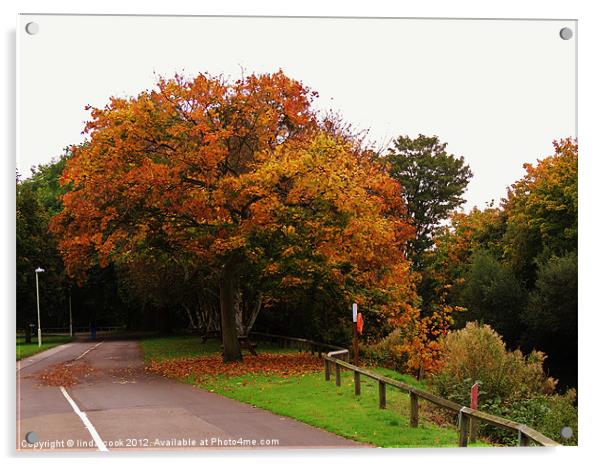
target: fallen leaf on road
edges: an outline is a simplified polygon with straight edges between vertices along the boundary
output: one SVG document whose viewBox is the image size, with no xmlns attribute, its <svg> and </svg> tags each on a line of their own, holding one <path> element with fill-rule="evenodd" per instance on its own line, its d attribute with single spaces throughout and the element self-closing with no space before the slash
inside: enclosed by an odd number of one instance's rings
<svg viewBox="0 0 602 466">
<path fill-rule="evenodd" d="M 86 377 L 95 370 L 94 368 L 84 361 L 72 362 L 62 363 L 51 366 L 43 371 L 38 378 L 42 385 L 51 386 L 71 386 L 81 382 Z"/>
</svg>

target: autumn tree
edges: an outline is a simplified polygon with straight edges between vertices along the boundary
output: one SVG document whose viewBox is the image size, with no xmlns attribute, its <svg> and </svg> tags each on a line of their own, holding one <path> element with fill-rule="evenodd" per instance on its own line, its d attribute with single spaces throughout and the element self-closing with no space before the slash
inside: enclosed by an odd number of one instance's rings
<svg viewBox="0 0 602 466">
<path fill-rule="evenodd" d="M 508 216 L 508 226 L 504 241 L 506 249 L 505 253 L 518 275 L 532 286 L 536 278 L 537 262 L 542 257 L 560 256 L 577 250 L 578 212 L 578 146 L 575 140 L 569 138 L 554 142 L 555 154 L 540 160 L 535 164 L 523 164 L 527 174 L 509 188 L 507 197 L 502 204 Z"/>
<path fill-rule="evenodd" d="M 129 99 L 113 98 L 104 109 L 92 109 L 92 119 L 86 126 L 87 141 L 74 149 L 62 180 L 69 190 L 63 197 L 64 210 L 53 219 L 53 231 L 61 237 L 60 246 L 68 272 L 82 280 L 94 264 L 120 263 L 158 249 L 189 255 L 195 263 L 209 266 L 217 280 L 225 362 L 242 359 L 236 325 L 237 298 L 241 285 L 242 271 L 249 270 L 271 291 L 302 286 L 314 280 L 326 279 L 340 286 L 347 298 L 369 303 L 378 311 L 394 318 L 414 299 L 413 281 L 402 249 L 414 231 L 404 220 L 405 209 L 398 184 L 374 160 L 374 154 L 322 127 L 310 105 L 315 93 L 280 72 L 274 74 L 252 75 L 232 83 L 202 74 L 189 81 L 179 76 L 169 80 L 160 79 L 156 88 Z"/>
<path fill-rule="evenodd" d="M 403 186 L 403 195 L 412 223 L 416 230 L 416 237 L 409 243 L 409 251 L 418 269 L 422 269 L 422 254 L 433 244 L 432 235 L 436 227 L 454 210 L 464 203 L 463 195 L 472 175 L 470 168 L 466 165 L 462 156 L 457 157 L 447 152 L 447 143 L 440 142 L 438 136 L 426 136 L 421 134 L 415 140 L 407 136 L 401 136 L 394 141 L 394 147 L 390 149 L 386 158 L 389 163 L 391 176 Z"/>
<path fill-rule="evenodd" d="M 528 348 L 543 348 L 550 356 L 550 362 L 563 361 L 576 381 L 578 290 L 577 270 L 578 232 L 578 144 L 574 139 L 568 138 L 554 142 L 554 154 L 540 160 L 535 164 L 525 164 L 526 175 L 510 187 L 504 206 L 508 216 L 508 227 L 504 238 L 505 256 L 517 275 L 530 290 L 529 305 L 517 311 L 525 328 L 521 343 Z"/>
<path fill-rule="evenodd" d="M 430 308 L 434 304 L 444 302 L 444 303 L 460 305 L 458 298 L 466 279 L 471 263 L 472 255 L 478 251 L 486 251 L 492 254 L 496 259 L 501 260 L 503 256 L 503 248 L 502 239 L 506 230 L 506 217 L 504 211 L 490 205 L 482 210 L 475 207 L 467 213 L 459 211 L 454 212 L 450 215 L 448 224 L 441 227 L 436 230 L 433 237 L 434 247 L 424 253 L 423 258 L 424 262 L 421 285 L 423 302 L 423 307 Z M 468 315 L 461 315 L 459 321 L 476 320 Z"/>
</svg>

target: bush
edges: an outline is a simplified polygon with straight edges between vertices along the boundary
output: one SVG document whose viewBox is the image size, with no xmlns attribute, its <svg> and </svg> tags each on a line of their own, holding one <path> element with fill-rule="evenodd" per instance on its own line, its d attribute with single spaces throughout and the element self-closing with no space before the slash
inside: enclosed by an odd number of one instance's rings
<svg viewBox="0 0 602 466">
<path fill-rule="evenodd" d="M 508 351 L 501 337 L 490 326 L 469 322 L 464 329 L 451 332 L 442 339 L 443 355 L 443 366 L 440 372 L 431 377 L 430 382 L 435 391 L 442 396 L 466 406 L 470 404 L 470 388 L 475 382 L 479 382 L 479 409 L 483 411 L 523 423 L 562 443 L 575 445 L 577 429 L 576 391 L 570 390 L 564 395 L 554 394 L 557 381 L 547 376 L 542 366 L 546 357 L 542 352 L 535 351 L 524 357 L 520 350 Z M 516 445 L 516 434 L 505 430 L 482 425 L 480 432 L 497 442 Z M 563 439 L 560 435 L 560 428 L 567 426 L 573 428 L 574 436 L 570 439 Z"/>
<path fill-rule="evenodd" d="M 376 365 L 395 370 L 399 372 L 405 372 L 408 358 L 407 354 L 403 349 L 403 341 L 400 328 L 392 331 L 389 335 L 376 343 L 369 345 L 360 345 L 360 353 L 364 362 L 369 365 Z"/>
<path fill-rule="evenodd" d="M 545 354 L 534 351 L 525 358 L 520 350 L 508 351 L 501 337 L 490 326 L 469 322 L 464 329 L 448 333 L 442 340 L 443 353 L 442 370 L 432 377 L 432 384 L 441 395 L 459 403 L 467 405 L 470 400 L 470 388 L 477 381 L 480 385 L 480 400 L 485 401 L 502 400 L 507 401 L 524 398 L 533 394 L 553 393 L 557 381 L 546 376 L 543 367 Z"/>
<path fill-rule="evenodd" d="M 577 445 L 578 435 L 578 418 L 576 400 L 577 394 L 575 389 L 570 389 L 563 395 L 555 395 L 546 399 L 548 403 L 548 409 L 540 419 L 534 419 L 533 427 L 545 435 L 565 445 Z M 564 439 L 560 434 L 562 427 L 571 427 L 573 434 L 572 438 Z"/>
<path fill-rule="evenodd" d="M 576 393 L 575 389 L 570 389 L 563 395 L 539 395 L 521 400 L 516 400 L 511 403 L 484 403 L 479 408 L 483 411 L 516 421 L 529 426 L 564 445 L 577 445 L 577 422 Z M 499 443 L 512 445 L 516 444 L 516 433 L 506 430 L 482 425 L 480 430 L 481 434 Z M 562 427 L 571 427 L 573 434 L 571 438 L 562 438 L 561 433 Z"/>
</svg>

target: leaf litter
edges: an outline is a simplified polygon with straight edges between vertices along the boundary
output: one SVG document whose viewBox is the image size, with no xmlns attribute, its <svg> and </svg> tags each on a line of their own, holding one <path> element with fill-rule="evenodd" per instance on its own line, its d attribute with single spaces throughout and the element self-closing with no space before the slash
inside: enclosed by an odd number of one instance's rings
<svg viewBox="0 0 602 466">
<path fill-rule="evenodd" d="M 95 371 L 95 368 L 85 361 L 80 361 L 76 362 L 69 362 L 56 364 L 47 368 L 39 374 L 38 379 L 42 385 L 49 386 L 63 386 L 67 387 L 75 385 L 84 381 L 89 375 Z"/>
<path fill-rule="evenodd" d="M 256 356 L 247 355 L 242 362 L 234 362 L 224 363 L 220 355 L 173 359 L 159 361 L 153 360 L 145 367 L 147 371 L 166 377 L 180 379 L 193 378 L 197 381 L 210 377 L 214 377 L 222 375 L 231 376 L 239 376 L 252 374 L 275 375 L 285 378 L 300 376 L 322 370 L 324 362 L 320 358 L 307 354 L 296 354 L 260 354 Z"/>
</svg>

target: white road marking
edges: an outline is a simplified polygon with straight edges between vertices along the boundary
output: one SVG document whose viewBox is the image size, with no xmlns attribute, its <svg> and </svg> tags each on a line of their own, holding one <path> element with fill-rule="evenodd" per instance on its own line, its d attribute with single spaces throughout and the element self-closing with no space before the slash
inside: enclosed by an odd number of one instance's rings
<svg viewBox="0 0 602 466">
<path fill-rule="evenodd" d="M 105 445 L 105 444 L 92 424 L 88 418 L 85 412 L 82 412 L 63 386 L 61 386 L 60 389 L 64 396 L 70 404 L 74 411 L 80 418 L 91 435 L 94 441 L 97 446 L 99 451 L 103 451 L 107 452 L 109 451 Z"/>
<path fill-rule="evenodd" d="M 100 342 L 94 346 L 90 348 L 83 353 L 79 356 L 72 361 L 76 361 L 83 357 L 88 353 L 96 348 L 101 345 L 104 341 L 102 341 Z"/>
</svg>

